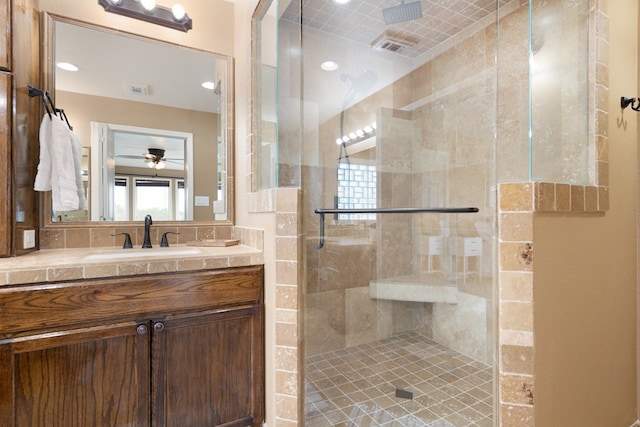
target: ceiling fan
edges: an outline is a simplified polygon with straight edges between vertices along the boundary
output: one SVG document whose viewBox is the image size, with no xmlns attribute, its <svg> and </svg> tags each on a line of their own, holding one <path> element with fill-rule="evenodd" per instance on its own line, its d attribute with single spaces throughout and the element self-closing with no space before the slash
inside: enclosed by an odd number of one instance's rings
<svg viewBox="0 0 640 427">
<path fill-rule="evenodd" d="M 128 155 L 118 155 L 117 157 L 123 158 L 134 159 L 138 159 L 142 158 L 149 168 L 163 169 L 165 166 L 167 161 L 178 164 L 182 165 L 184 160 L 175 158 L 165 158 L 165 149 L 159 148 L 153 148 L 149 147 L 147 152 L 140 156 Z"/>
<path fill-rule="evenodd" d="M 165 151 L 164 149 L 156 148 L 149 148 L 147 153 L 144 154 L 145 162 L 146 163 L 156 164 L 156 168 L 161 168 L 157 166 L 162 162 L 164 168 L 164 163 L 166 160 L 164 157 Z"/>
</svg>

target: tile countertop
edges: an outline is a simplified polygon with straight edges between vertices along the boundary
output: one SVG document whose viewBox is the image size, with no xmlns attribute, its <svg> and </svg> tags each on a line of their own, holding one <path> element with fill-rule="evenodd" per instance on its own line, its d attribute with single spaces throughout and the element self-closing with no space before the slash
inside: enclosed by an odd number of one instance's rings
<svg viewBox="0 0 640 427">
<path fill-rule="evenodd" d="M 0 286 L 94 278 L 186 271 L 216 269 L 254 265 L 260 265 L 264 263 L 263 251 L 243 245 L 223 247 L 200 247 L 180 245 L 175 245 L 168 248 L 155 247 L 150 249 L 94 248 L 40 250 L 23 256 L 0 259 Z"/>
</svg>

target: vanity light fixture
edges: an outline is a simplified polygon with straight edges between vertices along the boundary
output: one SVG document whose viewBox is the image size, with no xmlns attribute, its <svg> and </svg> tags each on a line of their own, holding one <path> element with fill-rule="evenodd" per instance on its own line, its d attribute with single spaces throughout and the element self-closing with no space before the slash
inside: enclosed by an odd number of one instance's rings
<svg viewBox="0 0 640 427">
<path fill-rule="evenodd" d="M 170 8 L 154 4 L 156 0 L 98 0 L 98 4 L 102 6 L 105 11 L 148 22 L 185 32 L 189 31 L 192 27 L 192 19 L 188 17 L 183 6 L 177 4 Z"/>
<path fill-rule="evenodd" d="M 336 139 L 336 145 L 350 145 L 362 141 L 371 137 L 375 136 L 376 132 L 376 124 L 374 121 L 371 125 L 367 125 L 362 129 L 358 129 L 345 135 L 341 137 Z"/>
</svg>

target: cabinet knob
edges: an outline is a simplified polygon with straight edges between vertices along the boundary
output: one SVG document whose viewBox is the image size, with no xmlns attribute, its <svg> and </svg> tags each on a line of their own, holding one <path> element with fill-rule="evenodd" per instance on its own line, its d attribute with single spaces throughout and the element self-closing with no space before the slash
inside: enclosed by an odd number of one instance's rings
<svg viewBox="0 0 640 427">
<path fill-rule="evenodd" d="M 156 332 L 160 332 L 164 330 L 165 327 L 163 323 L 161 322 L 156 322 L 153 327 Z"/>
<path fill-rule="evenodd" d="M 143 325 L 138 325 L 137 329 L 137 333 L 140 335 L 143 335 L 147 333 L 147 326 Z"/>
</svg>

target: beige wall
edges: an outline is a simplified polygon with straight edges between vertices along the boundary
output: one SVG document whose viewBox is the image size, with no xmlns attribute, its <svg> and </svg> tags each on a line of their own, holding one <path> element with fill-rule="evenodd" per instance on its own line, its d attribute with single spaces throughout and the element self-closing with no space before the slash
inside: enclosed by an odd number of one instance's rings
<svg viewBox="0 0 640 427">
<path fill-rule="evenodd" d="M 619 107 L 620 96 L 637 96 L 637 44 L 638 2 L 633 0 L 616 0 L 615 7 L 609 2 L 610 35 L 609 116 L 610 209 L 605 214 L 538 214 L 534 215 L 535 267 L 534 289 L 535 361 L 535 423 L 541 426 L 630 426 L 636 419 L 636 270 L 637 114 L 628 109 L 622 113 Z"/>
</svg>

